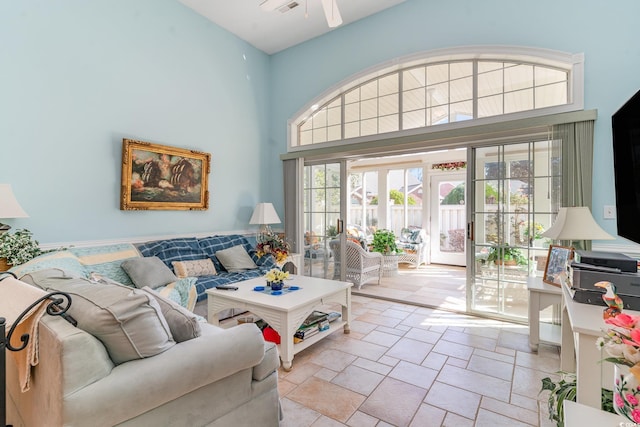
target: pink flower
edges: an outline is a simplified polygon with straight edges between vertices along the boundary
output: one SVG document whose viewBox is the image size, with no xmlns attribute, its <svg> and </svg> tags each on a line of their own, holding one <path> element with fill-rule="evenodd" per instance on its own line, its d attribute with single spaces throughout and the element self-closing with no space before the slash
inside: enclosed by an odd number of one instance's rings
<svg viewBox="0 0 640 427">
<path fill-rule="evenodd" d="M 619 313 L 617 316 L 606 319 L 604 323 L 610 324 L 627 329 L 632 329 L 638 322 L 640 316 L 633 316 L 623 313 Z"/>
<path fill-rule="evenodd" d="M 615 405 L 620 408 L 624 406 L 624 400 L 619 393 L 615 393 L 614 398 Z M 639 412 L 640 414 L 640 411 Z"/>
<path fill-rule="evenodd" d="M 638 404 L 638 400 L 634 395 L 629 393 L 629 394 L 626 395 L 626 401 L 633 406 L 637 406 Z"/>
<path fill-rule="evenodd" d="M 634 422 L 639 423 L 640 423 L 640 409 L 634 409 L 633 411 L 632 409 L 631 415 L 633 419 Z"/>
</svg>

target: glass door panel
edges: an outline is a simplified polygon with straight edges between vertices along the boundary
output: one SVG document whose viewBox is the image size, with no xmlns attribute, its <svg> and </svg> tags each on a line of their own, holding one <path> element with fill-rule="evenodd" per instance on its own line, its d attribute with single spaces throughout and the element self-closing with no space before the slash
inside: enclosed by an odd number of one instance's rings
<svg viewBox="0 0 640 427">
<path fill-rule="evenodd" d="M 527 276 L 540 274 L 544 267 L 546 252 L 549 242 L 541 237 L 541 233 L 551 225 L 552 218 L 559 206 L 561 175 L 557 166 L 561 161 L 552 154 L 559 152 L 549 140 L 531 142 L 476 148 L 471 149 L 470 160 L 474 165 L 468 169 L 473 191 L 470 195 L 472 202 L 471 216 L 473 236 L 470 246 L 471 267 L 468 294 L 470 298 L 471 311 L 489 313 L 517 320 L 526 320 L 528 303 Z"/>
<path fill-rule="evenodd" d="M 343 217 L 341 207 L 343 203 L 341 186 L 342 180 L 343 163 L 327 163 L 327 164 L 305 165 L 304 170 L 304 201 L 303 205 L 304 231 L 304 274 L 308 276 L 332 279 L 341 277 L 339 266 L 336 262 L 336 246 L 331 243 L 340 240 L 338 222 Z"/>
<path fill-rule="evenodd" d="M 431 262 L 435 263 L 464 266 L 466 265 L 466 229 L 465 174 L 457 174 L 435 175 L 431 178 L 431 232 Z"/>
</svg>

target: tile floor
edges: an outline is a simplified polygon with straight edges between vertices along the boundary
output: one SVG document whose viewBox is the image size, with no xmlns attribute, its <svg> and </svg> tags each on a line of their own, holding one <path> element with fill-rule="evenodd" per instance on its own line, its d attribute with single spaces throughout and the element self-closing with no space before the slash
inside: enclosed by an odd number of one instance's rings
<svg viewBox="0 0 640 427">
<path fill-rule="evenodd" d="M 525 326 L 355 295 L 352 300 L 352 321 L 350 335 L 338 331 L 296 355 L 290 372 L 279 370 L 279 389 L 285 417 L 280 427 L 327 426 L 381 427 L 392 426 L 499 426 L 553 426 L 547 415 L 545 395 L 539 396 L 541 379 L 559 370 L 559 347 L 540 345 L 539 354 L 531 353 L 528 346 L 528 330 Z"/>
</svg>

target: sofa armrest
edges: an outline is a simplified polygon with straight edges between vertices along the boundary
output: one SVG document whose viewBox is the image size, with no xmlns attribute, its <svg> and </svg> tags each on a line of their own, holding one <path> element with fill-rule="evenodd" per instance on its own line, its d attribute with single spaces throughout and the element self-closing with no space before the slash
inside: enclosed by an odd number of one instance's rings
<svg viewBox="0 0 640 427">
<path fill-rule="evenodd" d="M 263 360 L 258 365 L 253 367 L 253 379 L 257 381 L 261 381 L 267 377 L 276 370 L 277 370 L 280 365 L 280 360 L 277 348 L 275 344 L 271 342 L 265 341 L 264 348 L 265 346 L 265 351 Z"/>
<path fill-rule="evenodd" d="M 71 395 L 65 396 L 67 418 L 78 420 L 84 420 L 89 424 L 96 420 L 105 420 L 106 425 L 113 425 L 141 414 L 195 390 L 241 371 L 247 370 L 247 382 L 251 382 L 252 368 L 263 360 L 265 352 L 264 340 L 260 331 L 254 324 L 242 324 L 228 329 L 224 329 L 208 324 L 202 324 L 202 337 L 179 343 L 163 353 L 149 358 L 131 361 L 116 366 L 108 376 Z M 119 408 L 116 415 L 112 409 Z"/>
</svg>

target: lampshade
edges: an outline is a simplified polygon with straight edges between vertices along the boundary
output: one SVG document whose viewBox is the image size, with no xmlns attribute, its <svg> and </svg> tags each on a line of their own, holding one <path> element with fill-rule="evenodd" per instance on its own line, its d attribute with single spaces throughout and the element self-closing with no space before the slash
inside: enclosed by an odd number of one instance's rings
<svg viewBox="0 0 640 427">
<path fill-rule="evenodd" d="M 281 222 L 278 216 L 272 203 L 259 203 L 255 208 L 250 220 L 250 224 L 275 224 Z"/>
<path fill-rule="evenodd" d="M 17 201 L 14 195 L 10 184 L 0 184 L 0 219 L 17 218 L 23 218 L 28 217 L 28 214 L 25 212 Z"/>
<path fill-rule="evenodd" d="M 584 240 L 610 240 L 615 238 L 602 229 L 595 221 L 588 207 L 564 207 L 559 209 L 558 215 L 556 220 L 551 227 L 541 234 L 541 236 L 557 240 L 567 240 L 571 241 Z"/>
</svg>

